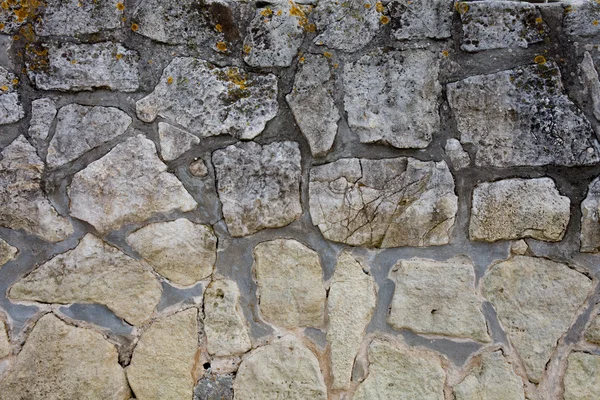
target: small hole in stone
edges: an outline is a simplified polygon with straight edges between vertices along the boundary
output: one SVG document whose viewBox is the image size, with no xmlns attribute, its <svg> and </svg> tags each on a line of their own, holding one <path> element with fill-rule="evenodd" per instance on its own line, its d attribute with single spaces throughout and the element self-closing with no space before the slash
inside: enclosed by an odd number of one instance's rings
<svg viewBox="0 0 600 400">
<path fill-rule="evenodd" d="M 432 315 L 436 314 L 436 313 L 438 310 L 437 309 L 433 309 L 431 312 Z"/>
<path fill-rule="evenodd" d="M 206 370 L 210 369 L 211 365 L 209 362 L 207 362 L 203 364 L 203 368 Z"/>
</svg>

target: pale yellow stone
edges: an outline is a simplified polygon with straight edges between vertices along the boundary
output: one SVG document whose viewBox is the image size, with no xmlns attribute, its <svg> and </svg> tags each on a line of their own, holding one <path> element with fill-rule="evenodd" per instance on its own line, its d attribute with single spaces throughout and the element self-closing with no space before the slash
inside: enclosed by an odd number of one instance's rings
<svg viewBox="0 0 600 400">
<path fill-rule="evenodd" d="M 10 354 L 10 344 L 7 333 L 7 330 L 4 322 L 0 320 L 0 359 L 6 357 Z"/>
<path fill-rule="evenodd" d="M 18 252 L 18 249 L 10 245 L 6 242 L 0 238 L 0 267 L 1 267 L 6 263 L 9 261 L 13 260 Z"/>
<path fill-rule="evenodd" d="M 600 398 L 600 356 L 579 352 L 572 352 L 568 358 L 568 364 L 564 379 L 564 400 L 595 400 Z"/>
<path fill-rule="evenodd" d="M 589 326 L 588 327 L 585 332 L 584 335 L 585 340 L 591 343 L 598 345 L 600 345 L 600 319 L 596 316 Z"/>
</svg>

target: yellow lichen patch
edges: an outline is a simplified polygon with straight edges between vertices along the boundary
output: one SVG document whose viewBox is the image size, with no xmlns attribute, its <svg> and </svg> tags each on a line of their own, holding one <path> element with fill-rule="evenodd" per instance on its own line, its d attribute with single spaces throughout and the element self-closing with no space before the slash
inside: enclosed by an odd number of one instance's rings
<svg viewBox="0 0 600 400">
<path fill-rule="evenodd" d="M 369 9 L 371 8 L 371 4 L 369 3 L 365 3 L 364 6 L 364 8 Z"/>
<path fill-rule="evenodd" d="M 251 51 L 251 46 L 247 45 L 244 45 L 243 50 L 244 54 L 249 54 Z"/>
<path fill-rule="evenodd" d="M 119 53 L 116 54 L 116 59 L 118 60 L 122 59 L 123 55 Z"/>
<path fill-rule="evenodd" d="M 71 60 L 71 64 L 77 64 L 77 60 Z"/>
<path fill-rule="evenodd" d="M 18 41 L 20 40 L 20 36 L 18 35 L 14 35 L 13 38 L 14 41 Z"/>
<path fill-rule="evenodd" d="M 327 51 L 326 50 L 323 54 L 323 56 L 325 56 L 327 58 L 332 58 L 332 53 L 331 53 Z"/>
<path fill-rule="evenodd" d="M 390 18 L 384 15 L 380 17 L 380 22 L 385 25 L 389 23 L 390 22 Z"/>
<path fill-rule="evenodd" d="M 334 66 L 333 67 L 336 69 L 340 66 L 338 65 L 340 64 L 336 63 L 332 65 Z"/>
<path fill-rule="evenodd" d="M 463 14 L 467 13 L 469 9 L 469 5 L 465 2 L 458 2 L 457 4 L 456 2 L 456 7 L 457 11 L 461 14 Z"/>
<path fill-rule="evenodd" d="M 382 3 L 383 2 L 377 2 L 375 8 L 376 6 L 376 11 L 380 13 L 383 13 L 384 11 L 384 7 Z"/>
<path fill-rule="evenodd" d="M 534 62 L 541 65 L 546 63 L 546 61 L 547 61 L 545 57 L 541 55 L 539 55 L 534 58 Z"/>
<path fill-rule="evenodd" d="M 116 8 L 121 11 L 123 11 L 125 8 L 124 4 L 120 2 L 116 4 Z"/>
<path fill-rule="evenodd" d="M 219 41 L 221 42 L 217 42 L 216 45 L 217 50 L 221 52 L 226 52 L 227 50 L 227 46 L 225 42 Z"/>
<path fill-rule="evenodd" d="M 598 20 L 595 20 L 591 23 L 595 26 L 598 26 L 599 23 Z"/>
<path fill-rule="evenodd" d="M 0 23 L 0 30 L 3 30 L 5 28 L 5 24 L 4 23 Z"/>
<path fill-rule="evenodd" d="M 139 25 L 135 23 L 134 22 L 131 26 L 131 30 L 135 32 L 139 30 Z"/>
<path fill-rule="evenodd" d="M 282 14 L 282 10 L 278 10 L 276 14 L 277 16 L 281 16 Z"/>
<path fill-rule="evenodd" d="M 540 24 L 544 21 L 543 20 L 541 17 L 537 17 L 539 18 L 536 18 L 535 22 L 537 23 L 535 24 Z"/>
<path fill-rule="evenodd" d="M 444 50 L 443 49 L 442 54 L 444 57 L 448 57 L 449 56 L 449 52 L 446 50 Z"/>
<path fill-rule="evenodd" d="M 246 75 L 241 73 L 240 72 L 238 68 L 229 68 L 226 73 L 227 75 L 227 79 L 231 82 L 237 86 L 242 90 L 246 90 L 247 88 L 247 79 Z"/>
<path fill-rule="evenodd" d="M 572 5 L 569 5 L 565 7 L 564 12 L 567 13 L 574 11 L 574 9 Z"/>
<path fill-rule="evenodd" d="M 221 24 L 217 24 L 216 23 L 215 28 L 218 32 L 222 32 L 222 26 Z"/>
<path fill-rule="evenodd" d="M 271 9 L 267 7 L 268 8 L 266 8 L 260 12 L 260 16 L 261 15 L 265 17 L 268 17 L 272 15 L 273 13 Z"/>
<path fill-rule="evenodd" d="M 302 55 L 299 59 L 300 64 L 301 63 L 304 63 L 305 61 L 305 57 L 303 56 Z"/>
<path fill-rule="evenodd" d="M 294 2 L 290 0 L 289 2 L 290 6 L 290 9 L 289 14 L 293 16 L 300 17 L 304 17 L 305 15 L 305 13 L 303 9 L 295 4 Z"/>
<path fill-rule="evenodd" d="M 171 85 L 172 84 L 174 80 L 172 76 L 169 76 L 167 79 L 167 84 Z"/>
<path fill-rule="evenodd" d="M 5 85 L 4 85 L 0 87 L 0 90 L 5 91 L 5 92 L 9 90 L 9 87 Z"/>
<path fill-rule="evenodd" d="M 19 81 L 16 77 L 15 79 L 12 80 L 12 84 L 14 85 L 18 85 Z"/>
</svg>

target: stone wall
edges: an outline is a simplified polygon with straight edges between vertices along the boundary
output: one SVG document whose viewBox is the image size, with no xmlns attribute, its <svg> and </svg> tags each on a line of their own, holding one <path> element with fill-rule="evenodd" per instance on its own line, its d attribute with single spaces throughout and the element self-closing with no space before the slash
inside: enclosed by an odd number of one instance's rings
<svg viewBox="0 0 600 400">
<path fill-rule="evenodd" d="M 0 399 L 347 399 L 491 400 L 600 399 L 600 267 L 600 84 L 595 64 L 600 66 L 600 5 L 595 1 L 542 4 L 494 1 L 453 3 L 449 0 L 254 2 L 214 0 L 3 0 L 0 9 Z"/>
</svg>

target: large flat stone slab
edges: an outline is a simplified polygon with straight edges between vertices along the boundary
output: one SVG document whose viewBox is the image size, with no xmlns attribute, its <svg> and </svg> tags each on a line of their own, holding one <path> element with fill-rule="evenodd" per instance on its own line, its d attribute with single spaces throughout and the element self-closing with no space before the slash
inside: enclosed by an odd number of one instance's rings
<svg viewBox="0 0 600 400">
<path fill-rule="evenodd" d="M 38 36 L 74 36 L 97 33 L 103 30 L 109 30 L 121 27 L 121 19 L 124 13 L 117 6 L 118 1 L 114 0 L 96 1 L 64 0 L 45 0 L 44 5 L 41 9 L 40 17 L 35 24 L 35 31 Z"/>
</svg>

